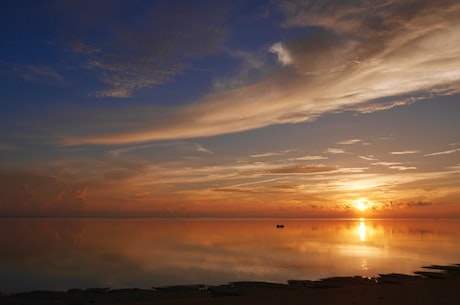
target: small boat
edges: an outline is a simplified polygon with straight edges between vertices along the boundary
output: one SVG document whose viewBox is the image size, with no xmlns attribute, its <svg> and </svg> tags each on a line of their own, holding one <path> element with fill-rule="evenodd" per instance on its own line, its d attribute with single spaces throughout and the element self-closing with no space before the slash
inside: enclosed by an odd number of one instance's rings
<svg viewBox="0 0 460 305">
<path fill-rule="evenodd" d="M 282 224 L 278 224 L 277 223 L 276 228 L 283 228 L 286 227 Z"/>
</svg>

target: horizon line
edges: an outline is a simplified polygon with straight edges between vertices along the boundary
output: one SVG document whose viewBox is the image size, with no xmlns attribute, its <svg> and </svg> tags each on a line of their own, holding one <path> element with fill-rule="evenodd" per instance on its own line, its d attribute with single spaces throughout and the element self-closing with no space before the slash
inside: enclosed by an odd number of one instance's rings
<svg viewBox="0 0 460 305">
<path fill-rule="evenodd" d="M 0 215 L 0 219 L 10 218 L 12 219 L 16 218 L 37 219 L 75 218 L 84 219 L 147 219 L 203 219 L 213 219 L 256 220 L 362 220 L 360 221 L 367 220 L 432 220 L 436 221 L 441 220 L 453 220 L 460 221 L 460 217 L 416 217 L 418 216 L 410 217 L 268 217 L 246 216 L 168 216 L 156 216 L 134 215 L 67 215 Z"/>
</svg>

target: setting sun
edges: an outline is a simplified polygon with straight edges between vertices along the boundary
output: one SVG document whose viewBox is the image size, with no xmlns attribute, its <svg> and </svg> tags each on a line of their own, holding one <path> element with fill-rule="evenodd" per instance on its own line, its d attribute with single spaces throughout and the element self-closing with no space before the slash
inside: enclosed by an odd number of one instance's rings
<svg viewBox="0 0 460 305">
<path fill-rule="evenodd" d="M 354 204 L 355 209 L 359 211 L 364 211 L 368 209 L 368 200 L 364 198 L 360 198 L 360 199 L 355 200 L 353 204 Z"/>
</svg>

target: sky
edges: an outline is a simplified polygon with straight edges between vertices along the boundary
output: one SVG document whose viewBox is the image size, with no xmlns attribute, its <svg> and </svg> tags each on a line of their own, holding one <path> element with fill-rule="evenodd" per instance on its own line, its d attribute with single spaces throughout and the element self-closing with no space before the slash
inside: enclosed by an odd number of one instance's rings
<svg viewBox="0 0 460 305">
<path fill-rule="evenodd" d="M 460 17 L 460 3 L 456 0 L 396 0 L 312 1 L 308 0 L 224 1 L 198 0 L 140 1 L 45 1 L 7 0 L 0 3 L 0 106 L 0 216 L 145 216 L 168 217 L 460 217 Z"/>
</svg>

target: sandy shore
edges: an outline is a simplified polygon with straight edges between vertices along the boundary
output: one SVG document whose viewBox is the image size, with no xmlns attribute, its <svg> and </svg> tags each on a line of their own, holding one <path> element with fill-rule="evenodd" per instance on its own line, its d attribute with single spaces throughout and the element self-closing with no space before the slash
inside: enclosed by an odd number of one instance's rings
<svg viewBox="0 0 460 305">
<path fill-rule="evenodd" d="M 266 305 L 275 304 L 292 304 L 365 305 L 374 304 L 379 305 L 390 304 L 394 305 L 403 304 L 426 305 L 460 304 L 460 264 L 449 266 L 428 266 L 412 275 L 394 274 L 381 275 L 376 278 L 346 277 L 330 278 L 318 281 L 302 281 L 292 280 L 285 284 L 280 284 L 260 282 L 236 282 L 225 285 L 213 286 L 195 285 L 154 288 L 150 290 L 136 289 L 118 289 L 114 290 L 105 288 L 79 289 L 72 289 L 66 292 L 48 291 L 40 291 L 0 296 L 0 304 L 23 305 L 50 305 L 67 304 L 72 305 L 95 304 L 113 304 L 136 305 L 163 304 L 177 305 L 194 304 L 262 304 Z"/>
</svg>

